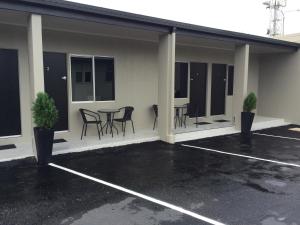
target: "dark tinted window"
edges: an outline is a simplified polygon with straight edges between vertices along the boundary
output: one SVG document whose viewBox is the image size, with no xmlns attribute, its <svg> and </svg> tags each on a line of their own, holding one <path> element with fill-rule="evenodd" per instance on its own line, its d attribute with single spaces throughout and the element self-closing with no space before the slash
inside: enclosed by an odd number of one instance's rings
<svg viewBox="0 0 300 225">
<path fill-rule="evenodd" d="M 175 62 L 175 98 L 187 98 L 188 80 L 188 63 Z"/>
<path fill-rule="evenodd" d="M 74 57 L 72 57 L 71 60 L 72 85 L 72 101 L 93 101 L 94 99 L 93 89 L 92 68 L 92 58 Z M 83 77 L 84 74 L 84 79 Z"/>
<path fill-rule="evenodd" d="M 95 85 L 96 97 L 96 101 L 104 101 L 115 100 L 114 72 L 114 59 L 110 58 L 107 58 L 95 57 Z"/>
</svg>

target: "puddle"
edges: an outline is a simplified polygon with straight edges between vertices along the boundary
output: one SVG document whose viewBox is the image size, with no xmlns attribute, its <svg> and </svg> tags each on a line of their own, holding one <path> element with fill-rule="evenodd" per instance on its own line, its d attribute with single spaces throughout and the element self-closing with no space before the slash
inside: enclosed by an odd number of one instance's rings
<svg viewBox="0 0 300 225">
<path fill-rule="evenodd" d="M 182 219 L 182 215 L 170 209 L 165 209 L 161 211 L 156 210 L 156 211 L 149 209 L 145 207 L 141 207 L 133 202 L 137 199 L 130 197 L 118 203 L 112 204 L 106 204 L 98 208 L 89 211 L 84 214 L 79 218 L 75 218 L 71 217 L 61 222 L 61 225 L 80 225 L 84 224 L 93 225 L 99 225 L 99 221 L 103 225 L 115 225 L 119 224 L 126 225 L 138 224 L 149 225 L 158 225 L 164 222 L 175 222 Z"/>
<path fill-rule="evenodd" d="M 204 202 L 199 202 L 201 203 L 192 203 L 191 206 L 192 211 L 193 210 L 202 208 L 204 206 Z"/>
<path fill-rule="evenodd" d="M 268 184 L 272 185 L 273 186 L 281 187 L 285 187 L 287 184 L 283 182 L 275 180 L 266 180 L 265 183 Z"/>
</svg>

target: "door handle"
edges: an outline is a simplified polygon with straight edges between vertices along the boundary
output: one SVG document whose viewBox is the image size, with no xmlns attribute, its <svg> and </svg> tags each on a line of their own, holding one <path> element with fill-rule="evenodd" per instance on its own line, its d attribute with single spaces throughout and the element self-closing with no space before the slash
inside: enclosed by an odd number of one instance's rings
<svg viewBox="0 0 300 225">
<path fill-rule="evenodd" d="M 64 76 L 62 77 L 61 78 L 61 79 L 66 80 L 68 79 L 66 78 L 68 77 Z"/>
</svg>

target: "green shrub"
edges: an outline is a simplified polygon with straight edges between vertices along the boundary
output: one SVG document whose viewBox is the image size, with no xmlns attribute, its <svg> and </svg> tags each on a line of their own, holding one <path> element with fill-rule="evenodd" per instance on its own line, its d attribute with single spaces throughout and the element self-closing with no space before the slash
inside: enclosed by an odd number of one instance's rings
<svg viewBox="0 0 300 225">
<path fill-rule="evenodd" d="M 246 112 L 250 112 L 254 110 L 255 108 L 256 110 L 256 104 L 257 100 L 256 95 L 252 92 L 245 98 L 243 106 L 243 111 Z"/>
<path fill-rule="evenodd" d="M 58 119 L 58 112 L 55 105 L 54 100 L 47 95 L 49 94 L 41 92 L 37 94 L 37 97 L 34 103 L 32 108 L 33 114 L 34 123 L 35 123 L 37 127 L 50 129 L 54 128 L 54 126 Z"/>
</svg>

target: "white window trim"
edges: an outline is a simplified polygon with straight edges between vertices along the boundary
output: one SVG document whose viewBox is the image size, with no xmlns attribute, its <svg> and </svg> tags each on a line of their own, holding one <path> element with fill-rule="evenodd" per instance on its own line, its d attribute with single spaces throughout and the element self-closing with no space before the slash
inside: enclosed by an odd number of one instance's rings
<svg viewBox="0 0 300 225">
<path fill-rule="evenodd" d="M 115 103 L 116 101 L 116 78 L 115 61 L 116 61 L 114 56 L 93 55 L 80 54 L 69 54 L 70 74 L 70 90 L 71 100 L 71 104 L 80 104 L 99 103 Z M 73 100 L 72 83 L 72 57 L 83 58 L 88 58 L 92 59 L 92 71 L 93 89 L 93 100 L 83 101 L 75 101 Z M 96 93 L 95 74 L 95 58 L 104 58 L 113 59 L 114 65 L 114 100 L 106 100 L 102 101 L 96 100 Z"/>
</svg>

